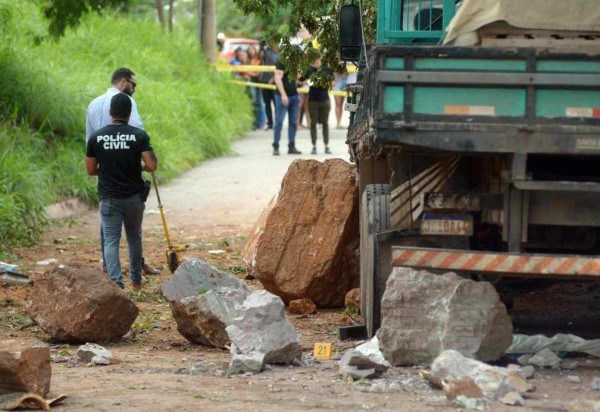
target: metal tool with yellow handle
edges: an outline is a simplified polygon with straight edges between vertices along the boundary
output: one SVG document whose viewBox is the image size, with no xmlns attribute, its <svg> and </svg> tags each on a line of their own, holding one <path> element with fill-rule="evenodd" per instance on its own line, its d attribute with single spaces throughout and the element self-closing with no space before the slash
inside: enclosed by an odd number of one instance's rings
<svg viewBox="0 0 600 412">
<path fill-rule="evenodd" d="M 161 201 L 156 180 L 155 175 L 156 174 L 152 173 L 152 178 L 157 198 L 158 205 L 163 226 L 166 241 L 167 243 L 168 249 L 165 253 L 170 272 L 174 273 L 180 263 L 179 259 L 176 252 L 181 251 L 185 251 L 188 247 L 184 245 L 172 245 L 170 239 L 165 215 Z"/>
</svg>

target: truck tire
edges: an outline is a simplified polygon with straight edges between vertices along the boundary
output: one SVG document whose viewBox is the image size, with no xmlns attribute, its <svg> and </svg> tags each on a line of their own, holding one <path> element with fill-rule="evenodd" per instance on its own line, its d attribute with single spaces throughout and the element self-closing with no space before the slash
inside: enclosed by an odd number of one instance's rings
<svg viewBox="0 0 600 412">
<path fill-rule="evenodd" d="M 360 258 L 361 312 L 369 338 L 375 333 L 380 321 L 380 301 L 383 291 L 377 286 L 378 280 L 381 276 L 377 240 L 377 233 L 390 229 L 390 187 L 386 184 L 367 185 L 362 195 L 360 211 Z"/>
</svg>

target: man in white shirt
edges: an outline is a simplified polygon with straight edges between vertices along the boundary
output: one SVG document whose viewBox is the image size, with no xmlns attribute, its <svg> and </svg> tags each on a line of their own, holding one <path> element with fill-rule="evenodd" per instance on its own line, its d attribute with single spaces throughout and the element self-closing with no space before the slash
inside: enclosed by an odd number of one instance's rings
<svg viewBox="0 0 600 412">
<path fill-rule="evenodd" d="M 113 72 L 111 79 L 111 87 L 103 94 L 94 99 L 89 105 L 86 112 L 86 144 L 93 133 L 106 126 L 112 124 L 112 119 L 110 115 L 110 106 L 112 97 L 121 92 L 127 94 L 130 98 L 132 105 L 131 115 L 128 124 L 131 126 L 144 129 L 135 101 L 132 97 L 135 91 L 137 85 L 135 75 L 132 70 L 125 68 L 119 68 Z M 145 274 L 157 274 L 161 272 L 147 264 L 142 256 L 142 269 Z M 104 234 L 101 226 L 101 244 L 103 267 L 106 271 L 106 266 L 104 256 Z"/>
</svg>

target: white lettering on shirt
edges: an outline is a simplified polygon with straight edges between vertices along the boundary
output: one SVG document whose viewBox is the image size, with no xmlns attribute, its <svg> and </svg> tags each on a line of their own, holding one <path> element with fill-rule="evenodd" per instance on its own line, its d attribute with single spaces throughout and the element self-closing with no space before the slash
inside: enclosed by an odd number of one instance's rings
<svg viewBox="0 0 600 412">
<path fill-rule="evenodd" d="M 104 142 L 102 147 L 106 150 L 117 149 L 131 149 L 127 142 L 135 142 L 136 138 L 135 134 L 122 134 L 118 133 L 116 136 L 112 135 L 101 135 L 97 136 L 97 143 Z"/>
</svg>

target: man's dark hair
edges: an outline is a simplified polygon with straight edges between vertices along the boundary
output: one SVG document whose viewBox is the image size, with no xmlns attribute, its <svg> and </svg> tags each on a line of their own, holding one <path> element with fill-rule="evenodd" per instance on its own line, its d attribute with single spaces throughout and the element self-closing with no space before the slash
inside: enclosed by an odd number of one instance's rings
<svg viewBox="0 0 600 412">
<path fill-rule="evenodd" d="M 113 119 L 127 120 L 130 116 L 132 108 L 132 104 L 131 99 L 127 94 L 123 93 L 118 93 L 111 98 L 110 110 L 110 114 Z"/>
<path fill-rule="evenodd" d="M 119 82 L 120 80 L 125 79 L 131 79 L 135 74 L 132 70 L 123 67 L 118 69 L 113 72 L 111 80 L 111 84 L 115 84 Z"/>
</svg>

